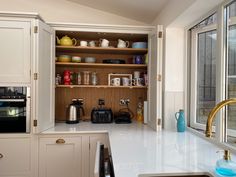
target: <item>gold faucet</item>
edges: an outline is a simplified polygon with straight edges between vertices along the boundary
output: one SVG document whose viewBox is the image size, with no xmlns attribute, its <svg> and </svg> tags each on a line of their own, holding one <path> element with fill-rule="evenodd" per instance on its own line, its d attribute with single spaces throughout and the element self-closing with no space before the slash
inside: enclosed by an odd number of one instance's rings
<svg viewBox="0 0 236 177">
<path fill-rule="evenodd" d="M 212 123 L 214 119 L 216 114 L 220 109 L 226 105 L 235 104 L 236 104 L 236 98 L 232 98 L 232 99 L 225 100 L 219 103 L 213 108 L 208 116 L 206 127 L 206 129 L 205 133 L 206 137 L 211 137 L 212 135 Z"/>
</svg>

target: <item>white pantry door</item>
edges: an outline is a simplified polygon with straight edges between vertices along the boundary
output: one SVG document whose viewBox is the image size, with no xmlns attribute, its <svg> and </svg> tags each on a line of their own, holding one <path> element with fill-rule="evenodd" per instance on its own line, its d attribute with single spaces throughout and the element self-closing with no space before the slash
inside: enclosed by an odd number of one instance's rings
<svg viewBox="0 0 236 177">
<path fill-rule="evenodd" d="M 157 26 L 157 28 L 150 33 L 148 37 L 148 45 L 149 53 L 148 58 L 149 62 L 148 66 L 149 78 L 149 84 L 148 89 L 149 87 L 148 96 L 148 125 L 152 128 L 157 131 L 161 126 L 162 122 L 162 53 L 163 33 L 162 26 Z"/>
<path fill-rule="evenodd" d="M 0 37 L 1 41 L 0 46 L 0 85 L 13 84 L 30 84 L 30 80 L 31 52 L 31 21 L 12 21 L 0 20 Z"/>
<path fill-rule="evenodd" d="M 34 101 L 35 109 L 33 112 L 34 116 L 34 122 L 37 121 L 37 125 L 35 125 L 35 134 L 43 131 L 54 126 L 54 100 L 55 94 L 54 81 L 55 59 L 55 31 L 51 27 L 44 23 L 39 20 L 37 20 L 38 31 L 35 34 L 36 39 L 35 52 L 35 78 L 34 79 L 35 97 Z"/>
</svg>

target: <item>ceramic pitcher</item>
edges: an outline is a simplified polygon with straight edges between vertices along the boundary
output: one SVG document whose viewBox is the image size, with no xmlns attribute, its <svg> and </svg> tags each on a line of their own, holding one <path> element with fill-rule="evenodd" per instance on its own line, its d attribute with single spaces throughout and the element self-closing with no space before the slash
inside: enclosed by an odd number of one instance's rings
<svg viewBox="0 0 236 177">
<path fill-rule="evenodd" d="M 185 130 L 185 123 L 184 110 L 180 109 L 178 113 L 177 111 L 175 114 L 175 117 L 177 121 L 177 131 L 180 132 L 184 132 Z"/>
</svg>

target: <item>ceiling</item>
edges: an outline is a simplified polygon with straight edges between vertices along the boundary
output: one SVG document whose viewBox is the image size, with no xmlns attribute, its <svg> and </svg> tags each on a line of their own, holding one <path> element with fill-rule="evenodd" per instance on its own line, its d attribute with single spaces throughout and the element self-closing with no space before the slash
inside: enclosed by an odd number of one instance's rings
<svg viewBox="0 0 236 177">
<path fill-rule="evenodd" d="M 146 23 L 150 23 L 155 20 L 155 19 L 158 14 L 170 0 L 66 0 L 96 9 L 115 14 L 124 17 L 139 21 Z"/>
</svg>

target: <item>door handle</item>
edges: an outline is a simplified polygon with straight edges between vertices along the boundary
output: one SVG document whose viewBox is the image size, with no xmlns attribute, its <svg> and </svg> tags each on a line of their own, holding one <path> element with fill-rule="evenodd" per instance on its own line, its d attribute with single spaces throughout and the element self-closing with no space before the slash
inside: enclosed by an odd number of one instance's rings
<svg viewBox="0 0 236 177">
<path fill-rule="evenodd" d="M 56 144 L 65 144 L 65 140 L 63 139 L 57 139 L 56 142 Z"/>
</svg>

